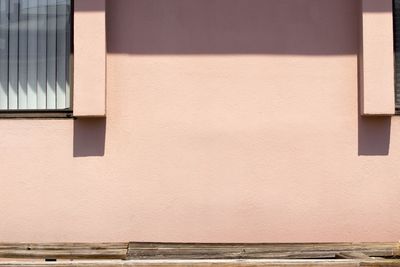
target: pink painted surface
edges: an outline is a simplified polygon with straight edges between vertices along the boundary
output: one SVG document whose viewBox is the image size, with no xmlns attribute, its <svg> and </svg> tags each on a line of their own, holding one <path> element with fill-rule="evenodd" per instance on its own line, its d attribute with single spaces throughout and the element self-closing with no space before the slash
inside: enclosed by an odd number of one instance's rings
<svg viewBox="0 0 400 267">
<path fill-rule="evenodd" d="M 362 71 L 361 102 L 361 111 L 363 115 L 392 115 L 395 113 L 394 86 L 394 60 L 393 29 L 392 0 L 362 0 L 362 21 L 363 25 L 362 36 L 362 57 L 360 69 Z M 377 9 L 383 9 L 383 12 L 373 12 Z"/>
<path fill-rule="evenodd" d="M 396 117 L 360 117 L 358 113 L 358 71 L 360 4 L 358 0 L 113 0 L 107 2 L 108 51 L 107 60 L 107 119 L 53 120 L 0 120 L 0 160 L 1 164 L 0 195 L 0 240 L 5 241 L 156 241 L 253 242 L 398 241 L 400 237 L 400 178 L 400 120 Z"/>
<path fill-rule="evenodd" d="M 73 109 L 74 111 L 74 116 L 105 116 L 106 112 L 106 53 L 105 10 L 106 0 L 77 0 L 74 4 L 74 77 Z"/>
</svg>

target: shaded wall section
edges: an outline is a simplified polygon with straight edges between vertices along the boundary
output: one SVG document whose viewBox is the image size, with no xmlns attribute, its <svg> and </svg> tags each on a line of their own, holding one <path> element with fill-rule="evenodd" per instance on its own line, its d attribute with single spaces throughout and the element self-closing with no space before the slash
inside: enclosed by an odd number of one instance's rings
<svg viewBox="0 0 400 267">
<path fill-rule="evenodd" d="M 355 30 L 358 25 L 356 19 L 359 6 L 358 1 L 334 0 L 254 0 L 250 1 L 242 0 L 117 0 L 107 2 L 108 30 L 108 48 L 110 53 L 147 54 L 288 54 L 321 55 L 356 54 L 357 50 L 356 40 L 357 34 Z M 131 12 L 131 16 L 120 15 L 127 11 Z"/>
<path fill-rule="evenodd" d="M 104 156 L 105 150 L 106 126 L 106 118 L 79 118 L 74 122 L 73 145 L 73 153 L 74 157 L 83 157 L 100 156 Z"/>
<path fill-rule="evenodd" d="M 395 212 L 400 206 L 400 184 L 398 163 L 400 159 L 399 120 L 394 117 L 389 126 L 380 130 L 387 122 L 366 122 L 359 131 L 357 64 L 360 11 L 359 0 L 158 0 L 108 0 L 107 5 L 108 54 L 107 59 L 107 123 L 64 120 L 0 120 L 0 160 L 2 168 L 0 183 L 0 214 L 8 214 L 0 219 L 0 236 L 3 241 L 107 241 L 254 242 L 399 241 L 400 216 Z M 364 153 L 360 150 L 359 143 L 370 145 L 377 142 Z M 391 134 L 390 142 L 382 142 L 377 139 Z"/>
</svg>

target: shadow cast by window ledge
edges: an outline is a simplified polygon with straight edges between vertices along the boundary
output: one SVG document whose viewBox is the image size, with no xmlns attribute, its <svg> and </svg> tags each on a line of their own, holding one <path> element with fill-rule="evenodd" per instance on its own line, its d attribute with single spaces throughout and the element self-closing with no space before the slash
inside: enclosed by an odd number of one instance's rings
<svg viewBox="0 0 400 267">
<path fill-rule="evenodd" d="M 73 151 L 73 157 L 103 157 L 105 154 L 106 123 L 106 118 L 79 118 L 74 121 Z"/>
<path fill-rule="evenodd" d="M 391 134 L 391 116 L 373 117 L 367 117 L 359 116 L 358 123 L 358 156 L 385 156 L 389 155 L 390 142 Z"/>
</svg>

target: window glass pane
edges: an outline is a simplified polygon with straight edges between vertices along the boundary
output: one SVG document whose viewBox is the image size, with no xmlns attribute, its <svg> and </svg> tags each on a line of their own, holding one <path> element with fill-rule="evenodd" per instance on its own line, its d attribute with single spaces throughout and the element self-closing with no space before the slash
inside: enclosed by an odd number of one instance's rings
<svg viewBox="0 0 400 267">
<path fill-rule="evenodd" d="M 71 0 L 0 0 L 0 110 L 70 110 L 71 106 L 70 76 L 71 38 Z"/>
</svg>

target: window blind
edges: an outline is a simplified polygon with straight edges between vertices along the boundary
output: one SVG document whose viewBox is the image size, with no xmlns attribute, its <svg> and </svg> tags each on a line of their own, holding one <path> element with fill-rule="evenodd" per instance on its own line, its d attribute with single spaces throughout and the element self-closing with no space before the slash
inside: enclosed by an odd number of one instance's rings
<svg viewBox="0 0 400 267">
<path fill-rule="evenodd" d="M 11 110 L 71 110 L 71 58 L 71 0 L 0 0 L 0 110 L 4 111 Z"/>
</svg>

